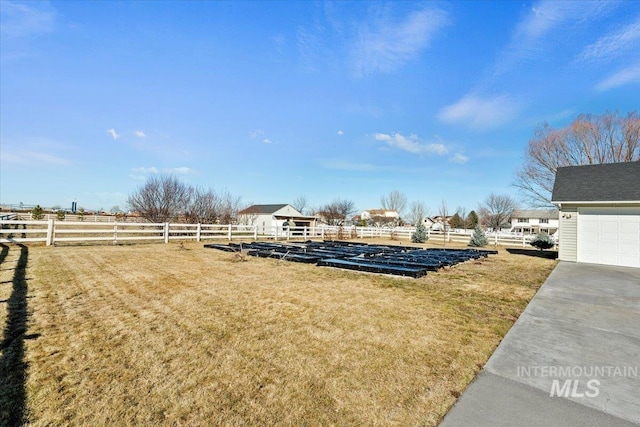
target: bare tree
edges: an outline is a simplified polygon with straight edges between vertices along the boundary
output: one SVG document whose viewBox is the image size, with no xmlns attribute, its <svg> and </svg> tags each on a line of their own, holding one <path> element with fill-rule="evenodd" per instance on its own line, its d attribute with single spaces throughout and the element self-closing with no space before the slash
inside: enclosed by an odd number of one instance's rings
<svg viewBox="0 0 640 427">
<path fill-rule="evenodd" d="M 323 217 L 329 225 L 336 225 L 340 226 L 344 224 L 347 219 L 353 215 L 356 211 L 354 201 L 348 200 L 337 199 L 332 202 L 320 208 L 318 214 Z"/>
<path fill-rule="evenodd" d="M 149 177 L 146 183 L 128 198 L 128 204 L 131 209 L 139 212 L 142 217 L 152 222 L 167 222 L 182 217 L 189 223 L 221 223 L 228 224 L 235 221 L 240 207 L 240 197 L 234 196 L 229 191 L 216 192 L 210 189 L 194 188 L 181 182 L 173 176 L 165 175 Z"/>
<path fill-rule="evenodd" d="M 514 185 L 522 190 L 530 205 L 543 207 L 550 205 L 551 194 L 557 168 L 567 166 L 625 162 L 640 161 L 640 115 L 634 111 L 623 117 L 618 114 L 608 112 L 598 116 L 584 114 L 579 116 L 567 127 L 556 129 L 545 123 L 538 127 L 528 145 L 523 166 L 516 173 Z"/>
<path fill-rule="evenodd" d="M 419 201 L 415 201 L 411 203 L 409 217 L 409 221 L 411 224 L 416 226 L 423 221 L 428 214 L 428 209 L 423 202 Z"/>
<path fill-rule="evenodd" d="M 292 206 L 301 213 L 305 215 L 305 211 L 308 206 L 308 201 L 307 201 L 306 197 L 302 195 L 298 197 L 293 201 Z"/>
<path fill-rule="evenodd" d="M 446 237 L 447 233 L 446 232 L 448 228 L 449 228 L 447 219 L 448 215 L 448 207 L 446 201 L 443 199 L 439 208 L 438 209 L 438 215 L 440 216 L 442 225 L 443 237 L 443 245 L 446 245 Z"/>
<path fill-rule="evenodd" d="M 502 225 L 506 224 L 510 218 L 513 212 L 518 206 L 516 201 L 508 195 L 498 195 L 491 193 L 480 205 L 479 210 L 481 221 L 485 227 L 489 227 L 497 231 L 499 231 Z"/>
<path fill-rule="evenodd" d="M 381 197 L 381 204 L 383 209 L 395 211 L 401 216 L 406 208 L 407 204 L 407 199 L 406 195 L 398 190 L 393 190 L 387 195 Z"/>
<path fill-rule="evenodd" d="M 220 193 L 221 204 L 220 207 L 219 222 L 223 224 L 229 224 L 233 223 L 237 221 L 238 213 L 241 207 L 241 197 L 233 195 L 228 191 L 226 190 Z"/>
<path fill-rule="evenodd" d="M 216 223 L 220 218 L 220 214 L 222 201 L 219 195 L 212 190 L 208 190 L 197 188 L 192 190 L 191 195 L 190 202 L 186 210 L 185 215 L 187 222 L 191 223 L 210 224 Z"/>
<path fill-rule="evenodd" d="M 460 218 L 461 220 L 461 227 L 457 227 L 460 228 L 467 229 L 467 220 L 466 222 L 467 215 L 467 211 L 465 207 L 459 206 L 456 210 L 456 212 Z"/>
<path fill-rule="evenodd" d="M 167 222 L 175 219 L 181 214 L 185 212 L 191 197 L 191 188 L 179 181 L 176 177 L 169 175 L 161 175 L 149 177 L 146 183 L 129 196 L 127 201 L 131 210 L 136 211 L 144 218 L 152 222 Z"/>
</svg>

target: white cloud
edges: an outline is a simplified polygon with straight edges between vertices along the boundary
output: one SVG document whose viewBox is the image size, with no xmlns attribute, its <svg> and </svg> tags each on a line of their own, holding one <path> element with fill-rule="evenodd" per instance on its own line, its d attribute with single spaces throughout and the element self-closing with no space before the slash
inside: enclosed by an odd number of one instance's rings
<svg viewBox="0 0 640 427">
<path fill-rule="evenodd" d="M 0 147 L 0 157 L 4 162 L 28 166 L 43 166 L 47 165 L 60 166 L 64 166 L 71 165 L 72 162 L 66 159 L 56 155 L 37 151 L 25 151 L 19 150 L 13 151 L 4 147 Z"/>
<path fill-rule="evenodd" d="M 273 142 L 270 139 L 266 138 L 262 140 L 262 143 L 266 144 L 270 144 Z"/>
<path fill-rule="evenodd" d="M 140 174 L 158 174 L 159 170 L 155 167 L 139 167 L 137 168 L 132 168 L 132 172 Z"/>
<path fill-rule="evenodd" d="M 67 166 L 72 164 L 72 161 L 59 154 L 65 152 L 69 149 L 65 144 L 46 138 L 28 138 L 17 140 L 8 140 L 2 137 L 0 140 L 0 157 L 1 163 L 8 163 L 27 166 Z"/>
<path fill-rule="evenodd" d="M 192 169 L 188 167 L 175 167 L 177 168 L 166 169 L 165 171 L 170 173 L 183 174 L 189 174 L 194 172 L 193 169 Z"/>
<path fill-rule="evenodd" d="M 116 130 L 112 128 L 107 131 L 107 133 L 111 135 L 114 140 L 118 139 L 121 136 L 115 131 Z"/>
<path fill-rule="evenodd" d="M 254 130 L 250 132 L 249 133 L 249 137 L 253 139 L 257 138 L 264 135 L 264 131 L 262 130 Z"/>
<path fill-rule="evenodd" d="M 495 128 L 509 121 L 514 115 L 517 109 L 517 104 L 507 96 L 502 95 L 491 98 L 482 98 L 476 95 L 469 94 L 464 97 L 455 103 L 441 109 L 437 116 L 441 121 L 453 124 L 461 124 L 473 129 L 479 130 Z"/>
<path fill-rule="evenodd" d="M 54 27 L 55 15 L 55 11 L 48 2 L 31 2 L 27 4 L 8 1 L 2 1 L 2 7 L 0 7 L 0 15 L 2 24 L 0 26 L 0 33 L 4 37 L 28 37 L 45 33 L 52 31 Z"/>
<path fill-rule="evenodd" d="M 636 50 L 637 52 L 640 45 L 640 15 L 634 22 L 626 26 L 615 32 L 609 34 L 600 38 L 595 42 L 585 47 L 578 59 L 585 61 L 608 60 L 619 56 L 629 51 Z"/>
<path fill-rule="evenodd" d="M 340 136 L 344 135 L 344 132 L 341 130 L 340 129 L 337 133 L 337 135 L 341 135 Z"/>
<path fill-rule="evenodd" d="M 353 65 L 354 75 L 359 76 L 368 75 L 374 72 L 390 72 L 396 70 L 417 57 L 429 44 L 438 31 L 449 24 L 450 19 L 446 12 L 436 8 L 432 8 L 412 13 L 402 22 L 392 22 L 388 19 L 376 19 L 360 25 L 357 33 L 357 37 L 351 48 L 351 58 Z"/>
<path fill-rule="evenodd" d="M 604 91 L 626 85 L 636 83 L 640 83 L 640 63 L 619 71 L 610 76 L 597 84 L 596 89 L 599 91 Z"/>
<path fill-rule="evenodd" d="M 451 162 L 456 163 L 462 164 L 466 163 L 469 159 L 469 157 L 464 155 L 464 154 L 457 152 L 459 153 L 455 153 L 450 159 Z"/>
<path fill-rule="evenodd" d="M 135 135 L 141 138 L 146 138 L 147 135 L 142 131 L 135 131 Z"/>
<path fill-rule="evenodd" d="M 406 137 L 399 133 L 387 134 L 378 133 L 374 135 L 376 140 L 386 143 L 388 146 L 400 149 L 411 153 L 418 154 L 427 153 L 432 154 L 443 155 L 448 153 L 448 149 L 443 143 L 424 143 L 414 134 L 409 135 L 411 136 Z"/>
<path fill-rule="evenodd" d="M 516 26 L 510 42 L 495 66 L 494 74 L 499 75 L 512 68 L 514 64 L 523 59 L 533 59 L 543 55 L 548 55 L 550 50 L 546 48 L 554 40 L 549 37 L 554 33 L 571 30 L 578 26 L 584 26 L 593 20 L 601 17 L 608 9 L 616 7 L 615 2 L 591 1 L 569 1 L 543 0 L 534 4 L 522 20 Z M 558 39 L 563 39 L 560 35 Z"/>
<path fill-rule="evenodd" d="M 177 174 L 184 175 L 194 173 L 194 170 L 188 167 L 165 168 L 161 170 L 157 168 L 152 166 L 153 167 L 142 167 L 132 168 L 130 177 L 138 180 L 142 179 L 146 179 L 147 176 L 162 173 L 173 174 Z"/>
</svg>

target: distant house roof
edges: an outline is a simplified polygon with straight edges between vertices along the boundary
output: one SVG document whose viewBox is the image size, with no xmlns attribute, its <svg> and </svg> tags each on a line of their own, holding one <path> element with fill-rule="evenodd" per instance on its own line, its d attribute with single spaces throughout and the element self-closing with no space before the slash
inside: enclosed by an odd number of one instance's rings
<svg viewBox="0 0 640 427">
<path fill-rule="evenodd" d="M 549 219 L 559 219 L 559 212 L 556 210 L 514 210 L 512 214 L 512 218 L 528 218 Z"/>
<path fill-rule="evenodd" d="M 562 167 L 557 169 L 552 195 L 552 203 L 573 202 L 640 202 L 640 162 L 634 162 Z"/>
<path fill-rule="evenodd" d="M 366 214 L 367 213 L 372 217 L 378 216 L 383 217 L 399 217 L 399 213 L 394 210 L 378 209 L 370 209 L 362 212 L 362 214 Z"/>
<path fill-rule="evenodd" d="M 257 214 L 272 214 L 283 208 L 287 206 L 287 204 L 267 204 L 263 205 L 253 205 L 237 213 L 240 215 Z"/>
</svg>

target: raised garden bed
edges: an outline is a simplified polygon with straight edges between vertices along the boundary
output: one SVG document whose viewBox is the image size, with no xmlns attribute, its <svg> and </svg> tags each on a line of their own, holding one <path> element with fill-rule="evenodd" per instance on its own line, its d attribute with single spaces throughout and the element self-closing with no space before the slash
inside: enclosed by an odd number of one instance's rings
<svg viewBox="0 0 640 427">
<path fill-rule="evenodd" d="M 231 252 L 245 251 L 250 256 L 274 258 L 290 261 L 308 263 L 314 263 L 319 266 L 326 266 L 361 271 L 412 277 L 417 278 L 426 275 L 428 271 L 436 271 L 441 268 L 450 266 L 473 259 L 486 257 L 490 254 L 497 254 L 497 251 L 478 249 L 458 249 L 436 248 L 425 249 L 406 246 L 380 245 L 369 245 L 365 243 L 355 243 L 339 241 L 330 241 L 318 242 L 308 241 L 304 243 L 282 243 L 256 242 L 241 244 L 231 243 L 227 245 L 215 244 L 205 244 L 204 247 Z"/>
</svg>

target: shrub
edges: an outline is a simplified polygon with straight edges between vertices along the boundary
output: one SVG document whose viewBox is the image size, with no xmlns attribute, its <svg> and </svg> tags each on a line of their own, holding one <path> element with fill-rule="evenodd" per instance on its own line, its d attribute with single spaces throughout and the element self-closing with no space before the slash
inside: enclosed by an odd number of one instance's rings
<svg viewBox="0 0 640 427">
<path fill-rule="evenodd" d="M 44 218 L 44 212 L 42 208 L 38 205 L 36 205 L 31 212 L 33 221 L 34 220 L 40 220 Z"/>
<path fill-rule="evenodd" d="M 475 225 L 474 231 L 469 243 L 469 246 L 476 247 L 483 247 L 487 245 L 488 244 L 488 240 L 484 232 L 480 227 L 479 225 Z"/>
<path fill-rule="evenodd" d="M 542 232 L 537 234 L 530 242 L 530 245 L 541 250 L 549 249 L 555 247 L 555 241 L 546 233 Z"/>
<path fill-rule="evenodd" d="M 64 220 L 66 215 L 64 211 L 62 210 L 58 210 L 56 214 L 56 219 L 62 221 Z"/>
<path fill-rule="evenodd" d="M 427 241 L 428 240 L 428 236 L 426 232 L 426 228 L 424 224 L 421 221 L 416 227 L 416 229 L 414 233 L 412 233 L 411 237 L 411 241 L 414 243 L 423 243 Z"/>
</svg>

